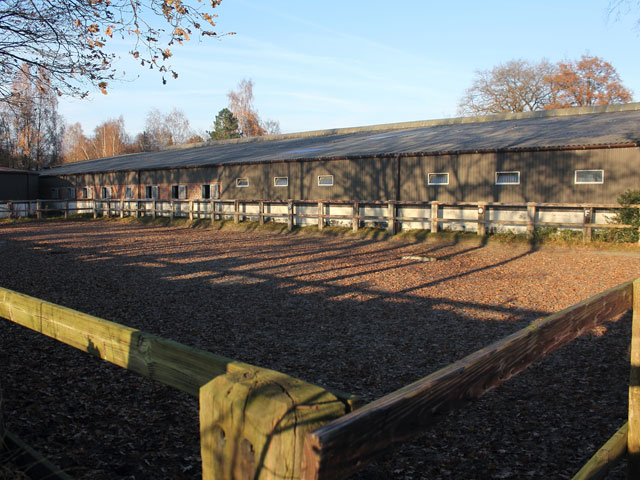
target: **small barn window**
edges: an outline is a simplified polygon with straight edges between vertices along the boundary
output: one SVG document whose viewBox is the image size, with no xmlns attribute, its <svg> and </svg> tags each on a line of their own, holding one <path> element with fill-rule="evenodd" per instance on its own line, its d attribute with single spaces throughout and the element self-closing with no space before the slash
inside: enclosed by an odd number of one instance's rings
<svg viewBox="0 0 640 480">
<path fill-rule="evenodd" d="M 508 171 L 506 172 L 496 172 L 495 177 L 495 185 L 516 185 L 520 184 L 520 171 Z"/>
<path fill-rule="evenodd" d="M 236 187 L 243 187 L 241 188 L 248 187 L 249 185 L 249 179 L 247 178 L 236 178 Z"/>
<path fill-rule="evenodd" d="M 93 197 L 93 191 L 92 187 L 83 187 L 81 191 L 81 198 L 84 199 L 92 199 Z"/>
<path fill-rule="evenodd" d="M 574 183 L 577 184 L 604 184 L 604 170 L 576 170 L 575 172 Z"/>
<path fill-rule="evenodd" d="M 288 182 L 288 177 L 274 177 L 274 187 L 286 187 L 290 184 Z"/>
<path fill-rule="evenodd" d="M 205 184 L 201 185 L 201 199 L 219 199 L 219 184 L 215 183 L 216 184 Z"/>
<path fill-rule="evenodd" d="M 108 199 L 112 198 L 112 191 L 111 187 L 102 187 L 101 190 L 101 198 L 104 199 Z"/>
<path fill-rule="evenodd" d="M 172 185 L 171 190 L 171 199 L 179 199 L 183 200 L 187 198 L 187 189 L 186 185 Z"/>
<path fill-rule="evenodd" d="M 125 198 L 128 199 L 132 199 L 133 197 L 133 187 L 129 186 L 126 186 L 125 189 Z"/>
<path fill-rule="evenodd" d="M 145 186 L 145 195 L 147 199 L 158 199 L 159 195 L 158 186 L 156 185 L 149 185 Z"/>
<path fill-rule="evenodd" d="M 334 178 L 333 175 L 319 175 L 318 178 L 318 186 L 333 186 L 334 182 Z"/>
<path fill-rule="evenodd" d="M 67 199 L 75 199 L 76 197 L 76 189 L 72 187 L 67 187 Z"/>
<path fill-rule="evenodd" d="M 54 199 L 58 199 L 59 197 L 59 189 L 57 188 L 51 188 L 51 198 Z"/>
<path fill-rule="evenodd" d="M 428 185 L 448 185 L 449 183 L 449 173 L 429 173 L 428 176 Z"/>
</svg>

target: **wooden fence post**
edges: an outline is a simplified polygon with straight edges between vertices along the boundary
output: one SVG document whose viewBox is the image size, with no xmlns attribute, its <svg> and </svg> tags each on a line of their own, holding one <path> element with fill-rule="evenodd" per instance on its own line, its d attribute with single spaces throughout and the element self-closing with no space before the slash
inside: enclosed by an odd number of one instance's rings
<svg viewBox="0 0 640 480">
<path fill-rule="evenodd" d="M 260 200 L 262 201 L 259 201 L 259 223 L 260 225 L 264 225 L 264 201 Z"/>
<path fill-rule="evenodd" d="M 210 202 L 210 216 L 212 225 L 215 220 L 215 201 L 212 199 Z"/>
<path fill-rule="evenodd" d="M 536 204 L 532 203 L 527 203 L 527 238 L 533 239 L 535 234 L 535 226 L 536 208 Z"/>
<path fill-rule="evenodd" d="M 318 228 L 319 230 L 323 230 L 325 222 L 325 220 L 323 216 L 324 214 L 324 202 L 318 202 L 317 207 L 317 213 L 318 219 L 317 217 L 318 223 Z"/>
<path fill-rule="evenodd" d="M 69 200 L 65 201 L 65 207 L 64 218 L 67 219 L 69 218 Z"/>
<path fill-rule="evenodd" d="M 387 220 L 387 232 L 391 234 L 396 234 L 396 223 L 395 221 L 396 207 L 393 201 L 388 203 Z"/>
<path fill-rule="evenodd" d="M 135 201 L 135 216 L 137 219 L 140 215 L 140 202 L 137 198 Z"/>
<path fill-rule="evenodd" d="M 628 416 L 628 422 L 629 426 L 627 442 L 628 444 L 628 479 L 635 479 L 640 478 L 640 278 L 633 281 L 633 309 L 632 332 L 630 363 L 629 407 Z"/>
<path fill-rule="evenodd" d="M 192 201 L 191 199 L 189 202 L 189 211 L 188 215 L 189 221 L 192 221 L 194 217 L 193 209 L 194 203 L 193 199 Z"/>
<path fill-rule="evenodd" d="M 251 372 L 233 372 L 218 376 L 200 388 L 199 400 L 202 471 L 202 480 L 223 480 L 227 479 L 252 480 L 301 479 L 305 435 L 333 418 L 338 418 L 346 413 L 345 405 L 319 387 L 289 378 L 276 372 L 257 371 Z"/>
<path fill-rule="evenodd" d="M 487 204 L 478 204 L 478 215 L 477 232 L 479 236 L 485 236 L 487 231 L 486 227 L 487 211 Z"/>
<path fill-rule="evenodd" d="M 591 242 L 592 238 L 592 228 L 589 224 L 593 223 L 593 219 L 594 209 L 592 208 L 584 208 L 583 225 L 583 242 L 587 243 Z"/>
<path fill-rule="evenodd" d="M 152 202 L 152 218 L 155 219 L 156 217 L 156 199 L 153 199 Z"/>
<path fill-rule="evenodd" d="M 239 211 L 239 200 L 235 199 L 237 200 L 234 200 L 234 223 L 239 223 L 240 212 Z"/>
<path fill-rule="evenodd" d="M 353 206 L 353 212 L 352 227 L 354 232 L 357 232 L 359 229 L 359 225 L 360 221 L 359 216 L 359 210 L 360 212 L 359 203 L 354 201 Z"/>
<path fill-rule="evenodd" d="M 169 213 L 170 221 L 173 221 L 174 218 L 175 204 L 173 200 L 171 200 L 170 203 L 170 211 Z"/>
<path fill-rule="evenodd" d="M 91 202 L 92 202 L 93 214 L 93 218 L 96 219 L 97 217 L 97 201 L 94 199 L 92 199 Z"/>
<path fill-rule="evenodd" d="M 289 199 L 287 205 L 288 219 L 288 223 L 287 227 L 289 231 L 293 230 L 294 223 L 293 219 L 294 207 L 293 200 Z"/>
<path fill-rule="evenodd" d="M 124 218 L 124 214 L 125 202 L 123 198 L 120 202 L 120 218 Z"/>
<path fill-rule="evenodd" d="M 41 201 L 39 200 L 37 200 L 36 205 L 36 217 L 37 219 L 41 219 L 42 217 L 41 208 Z"/>
<path fill-rule="evenodd" d="M 431 225 L 430 229 L 431 233 L 435 233 L 438 232 L 439 228 L 438 216 L 439 214 L 439 206 L 438 202 L 432 202 L 431 205 L 431 215 L 430 222 L 431 220 Z"/>
</svg>

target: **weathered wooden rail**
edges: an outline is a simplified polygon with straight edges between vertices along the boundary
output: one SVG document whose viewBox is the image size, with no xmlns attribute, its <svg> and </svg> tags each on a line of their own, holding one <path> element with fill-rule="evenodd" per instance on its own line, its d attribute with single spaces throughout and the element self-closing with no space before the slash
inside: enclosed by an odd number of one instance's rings
<svg viewBox="0 0 640 480">
<path fill-rule="evenodd" d="M 0 316 L 112 363 L 183 391 L 199 399 L 200 413 L 201 450 L 204 479 L 256 478 L 263 479 L 293 479 L 301 477 L 301 460 L 306 432 L 353 409 L 357 399 L 352 396 L 331 392 L 280 373 L 232 360 L 47 302 L 0 287 Z"/>
<path fill-rule="evenodd" d="M 512 228 L 524 228 L 529 236 L 533 235 L 536 228 L 554 227 L 568 229 L 581 230 L 585 241 L 590 242 L 594 229 L 615 229 L 636 228 L 628 225 L 596 221 L 596 215 L 613 214 L 622 207 L 617 204 L 584 204 L 473 202 L 435 202 L 375 201 L 230 200 L 110 199 L 88 199 L 84 200 L 40 200 L 28 202 L 10 202 L 13 208 L 23 204 L 30 206 L 20 211 L 33 211 L 37 218 L 52 214 L 63 214 L 67 219 L 71 213 L 90 213 L 95 219 L 99 216 L 142 216 L 197 219 L 232 219 L 237 223 L 246 219 L 254 220 L 262 224 L 268 221 L 286 222 L 289 229 L 302 224 L 308 225 L 310 220 L 321 229 L 332 222 L 339 222 L 350 225 L 355 232 L 367 223 L 385 227 L 389 233 L 397 233 L 404 225 L 420 224 L 434 233 L 444 226 L 460 225 L 462 229 L 469 226 L 479 235 L 486 235 L 491 229 Z M 540 215 L 551 212 L 572 214 L 581 221 L 559 221 L 541 220 Z M 330 213 L 334 209 L 350 210 L 349 214 Z M 458 214 L 452 216 L 451 210 L 457 210 Z M 412 209 L 418 213 L 406 215 Z M 379 212 L 366 214 L 367 210 Z"/>
<path fill-rule="evenodd" d="M 628 431 L 621 429 L 576 476 L 576 480 L 600 478 L 628 451 L 630 478 L 639 478 L 640 460 L 640 279 L 627 282 L 543 319 L 432 374 L 358 409 L 356 397 L 330 391 L 275 372 L 218 356 L 5 289 L 0 288 L 0 316 L 118 365 L 199 397 L 203 479 L 272 479 L 337 480 L 347 478 L 390 446 L 418 435 L 453 410 L 481 397 L 537 361 L 603 322 L 615 320 L 633 308 L 633 328 Z"/>
</svg>

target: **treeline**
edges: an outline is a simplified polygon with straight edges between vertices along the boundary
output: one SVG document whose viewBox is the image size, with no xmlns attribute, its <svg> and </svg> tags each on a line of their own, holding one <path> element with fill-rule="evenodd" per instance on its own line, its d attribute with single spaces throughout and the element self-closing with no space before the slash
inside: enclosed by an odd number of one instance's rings
<svg viewBox="0 0 640 480">
<path fill-rule="evenodd" d="M 94 128 L 92 134 L 86 135 L 80 123 L 66 124 L 58 113 L 57 96 L 51 86 L 45 72 L 32 69 L 25 65 L 15 76 L 9 101 L 0 103 L 0 166 L 23 169 L 37 170 L 61 164 L 132 153 L 161 150 L 173 146 L 247 136 L 257 136 L 280 133 L 279 122 L 271 120 L 262 121 L 253 103 L 253 81 L 243 80 L 236 89 L 228 93 L 229 105 L 218 112 L 210 131 L 199 132 L 194 130 L 184 112 L 175 108 L 166 113 L 154 107 L 147 114 L 143 131 L 132 137 L 126 131 L 124 118 L 107 119 Z"/>
<path fill-rule="evenodd" d="M 582 55 L 579 60 L 565 60 L 554 64 L 545 59 L 535 62 L 519 59 L 500 64 L 489 70 L 477 70 L 471 86 L 467 89 L 458 106 L 458 113 L 463 114 L 480 115 L 521 112 L 572 107 L 627 103 L 632 101 L 632 92 L 624 86 L 615 68 L 608 62 L 598 56 Z"/>
</svg>

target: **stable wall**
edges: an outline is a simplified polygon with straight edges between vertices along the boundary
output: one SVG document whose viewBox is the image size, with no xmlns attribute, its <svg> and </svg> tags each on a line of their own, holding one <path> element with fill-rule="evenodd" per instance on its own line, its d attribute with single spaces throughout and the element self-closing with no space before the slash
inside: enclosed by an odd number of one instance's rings
<svg viewBox="0 0 640 480">
<path fill-rule="evenodd" d="M 123 198 L 125 185 L 133 186 L 134 198 L 145 198 L 145 185 L 158 185 L 160 198 L 170 199 L 171 185 L 187 185 L 187 199 L 201 199 L 201 185 L 219 183 L 221 199 L 255 200 L 259 199 L 280 200 L 351 200 L 364 201 L 379 200 L 465 202 L 615 203 L 622 192 L 640 187 L 638 168 L 640 161 L 640 148 L 621 148 L 490 153 L 369 158 L 329 161 L 325 160 L 246 164 L 106 173 L 85 174 L 75 176 L 41 177 L 40 198 L 51 198 L 51 188 L 74 187 L 77 199 L 83 186 L 92 186 L 95 198 L 99 198 L 101 186 L 111 186 L 113 198 Z M 574 184 L 575 170 L 604 170 L 604 184 Z M 520 185 L 495 185 L 495 174 L 500 171 L 520 171 Z M 428 185 L 428 173 L 449 173 L 449 185 Z M 333 186 L 318 186 L 318 175 L 333 175 Z M 274 177 L 288 177 L 288 185 L 284 187 L 274 186 Z M 248 179 L 248 186 L 242 187 L 236 185 L 237 178 Z"/>
</svg>

